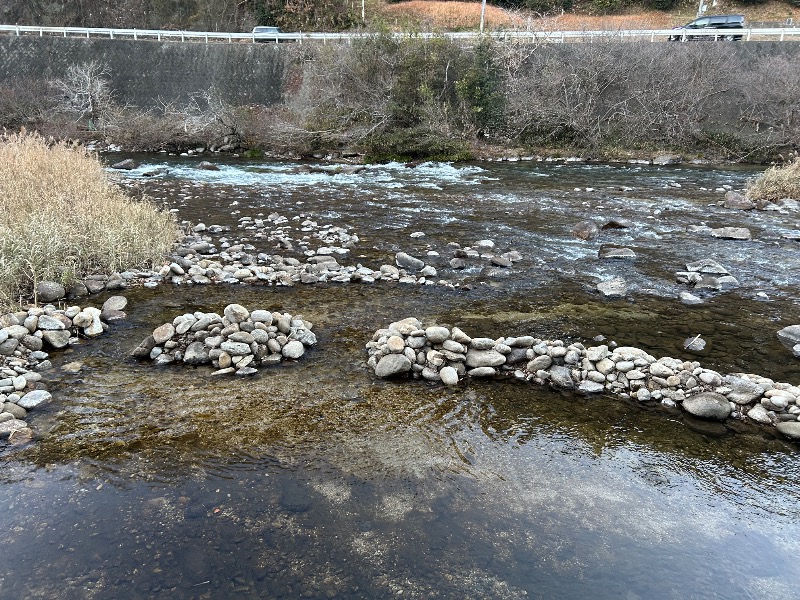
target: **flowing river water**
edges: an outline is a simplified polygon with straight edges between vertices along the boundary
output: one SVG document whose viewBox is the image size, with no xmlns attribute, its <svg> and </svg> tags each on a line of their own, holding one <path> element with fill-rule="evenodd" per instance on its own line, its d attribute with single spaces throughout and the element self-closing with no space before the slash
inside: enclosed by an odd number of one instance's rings
<svg viewBox="0 0 800 600">
<path fill-rule="evenodd" d="M 196 158 L 143 156 L 141 167 L 121 176 L 125 185 L 167 204 L 184 221 L 231 227 L 214 238 L 251 244 L 260 252 L 305 258 L 298 250 L 277 249 L 238 226 L 240 219 L 282 215 L 294 240 L 302 238 L 304 221 L 345 229 L 360 240 L 339 263 L 377 268 L 403 250 L 435 266 L 444 285 L 413 285 L 382 282 L 277 287 L 236 285 L 139 287 L 126 290 L 128 317 L 111 325 L 111 333 L 52 356 L 55 369 L 45 374 L 54 401 L 30 418 L 38 437 L 30 446 L 0 450 L 0 598 L 409 598 L 787 599 L 800 597 L 800 452 L 768 429 L 705 423 L 668 408 L 610 397 L 582 397 L 513 381 L 470 381 L 452 389 L 420 381 L 379 381 L 365 367 L 365 345 L 375 330 L 404 317 L 459 327 L 472 336 L 530 335 L 588 343 L 596 336 L 645 349 L 655 356 L 683 357 L 722 372 L 750 372 L 800 384 L 800 362 L 776 341 L 776 330 L 800 322 L 797 212 L 730 211 L 719 206 L 725 186 L 740 190 L 757 169 L 528 162 L 370 166 L 358 173 L 320 173 L 289 163 L 218 160 L 219 171 L 198 170 Z M 254 378 L 211 378 L 211 368 L 157 367 L 130 359 L 130 351 L 157 326 L 189 311 L 218 311 L 233 302 L 249 307 L 285 311 L 313 322 L 319 343 L 299 361 L 262 369 Z M 702 305 L 681 304 L 674 273 L 702 257 L 718 260 L 741 282 L 738 288 L 706 294 Z M 486 238 L 523 256 L 510 269 L 492 268 L 486 259 L 468 260 L 467 269 L 451 270 L 452 241 L 466 247 Z M 632 228 L 604 230 L 595 240 L 581 241 L 569 233 L 576 221 L 629 219 Z M 753 241 L 721 240 L 691 229 L 697 225 L 749 227 Z M 594 286 L 617 275 L 631 286 L 625 299 L 602 299 Z M 635 260 L 598 260 L 602 243 L 633 248 Z M 684 339 L 700 334 L 708 344 L 700 354 L 684 351 Z"/>
</svg>

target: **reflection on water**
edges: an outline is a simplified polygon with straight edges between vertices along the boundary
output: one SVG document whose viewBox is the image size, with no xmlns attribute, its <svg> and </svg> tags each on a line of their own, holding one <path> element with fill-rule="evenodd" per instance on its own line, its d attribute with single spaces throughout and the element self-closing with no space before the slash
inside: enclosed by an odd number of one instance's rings
<svg viewBox="0 0 800 600">
<path fill-rule="evenodd" d="M 690 169 L 665 172 L 637 167 L 506 165 L 445 169 L 432 165 L 412 176 L 399 166 L 377 167 L 357 176 L 319 175 L 316 192 L 293 181 L 292 165 L 228 168 L 252 173 L 253 180 L 215 181 L 211 174 L 189 193 L 178 172 L 146 185 L 163 192 L 185 218 L 227 224 L 232 197 L 237 210 L 286 210 L 329 211 L 333 222 L 355 228 L 364 246 L 354 251 L 389 263 L 391 245 L 410 251 L 487 238 L 512 246 L 530 258 L 507 278 L 476 281 L 471 290 L 390 285 L 269 287 L 219 286 L 128 290 L 129 318 L 113 324 L 113 334 L 58 355 L 50 386 L 56 400 L 33 420 L 41 439 L 0 458 L 0 594 L 4 598 L 583 598 L 795 598 L 798 575 L 800 485 L 790 476 L 800 465 L 796 447 L 761 430 L 698 422 L 666 409 L 612 398 L 582 398 L 513 382 L 473 382 L 450 390 L 424 383 L 375 381 L 365 369 L 363 346 L 374 330 L 405 316 L 459 326 L 472 335 L 523 334 L 586 341 L 599 334 L 659 355 L 683 356 L 682 340 L 699 332 L 710 342 L 699 361 L 722 371 L 747 370 L 798 383 L 800 372 L 773 338 L 779 323 L 799 317 L 793 299 L 770 278 L 770 303 L 753 300 L 754 283 L 695 307 L 683 307 L 670 294 L 644 293 L 631 300 L 603 303 L 585 285 L 599 268 L 591 244 L 568 239 L 571 223 L 599 212 L 595 202 L 579 215 L 574 188 L 635 188 L 605 200 L 618 216 L 632 199 L 678 212 L 658 226 L 680 232 L 685 210 L 700 214 L 723 183 L 740 184 L 749 173 Z M 231 302 L 299 314 L 313 322 L 320 343 L 299 362 L 262 370 L 255 378 L 212 378 L 206 368 L 154 367 L 132 361 L 127 355 L 155 326 L 187 311 L 217 310 Z M 643 223 L 625 235 L 644 256 L 651 246 L 654 258 L 628 267 L 643 289 L 667 288 L 675 257 L 696 252 L 645 234 L 658 228 Z M 781 253 L 765 244 L 754 247 L 762 257 Z M 366 210 L 358 200 L 363 193 L 374 205 Z"/>
</svg>

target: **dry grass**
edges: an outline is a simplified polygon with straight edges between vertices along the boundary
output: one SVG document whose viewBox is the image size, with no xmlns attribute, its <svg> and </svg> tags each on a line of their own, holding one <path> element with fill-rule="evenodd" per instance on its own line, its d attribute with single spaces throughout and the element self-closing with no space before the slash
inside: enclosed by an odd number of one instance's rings
<svg viewBox="0 0 800 600">
<path fill-rule="evenodd" d="M 390 25 L 405 27 L 412 25 L 426 29 L 449 30 L 474 29 L 479 27 L 481 6 L 480 2 L 471 3 L 459 2 L 412 0 L 395 4 L 388 4 L 381 8 L 381 13 Z M 485 19 L 487 28 L 509 27 L 513 25 L 512 16 L 505 10 L 487 5 Z"/>
<path fill-rule="evenodd" d="M 786 198 L 800 199 L 800 157 L 795 157 L 792 161 L 782 166 L 772 166 L 748 184 L 746 194 L 748 198 L 756 202 L 761 201 L 775 201 Z"/>
<path fill-rule="evenodd" d="M 696 4 L 691 4 L 670 12 L 641 10 L 627 14 L 596 16 L 574 13 L 548 15 L 544 16 L 523 11 L 509 11 L 488 5 L 486 11 L 486 26 L 488 30 L 507 29 L 516 29 L 542 31 L 557 30 L 583 31 L 588 30 L 657 29 L 667 29 L 690 21 L 696 17 Z M 480 1 L 470 2 L 411 0 L 382 6 L 379 10 L 388 22 L 399 27 L 411 25 L 430 30 L 477 29 L 480 21 Z M 786 18 L 793 18 L 795 23 L 800 22 L 800 9 L 780 0 L 771 0 L 760 4 L 736 5 L 730 2 L 721 13 L 744 13 L 749 21 L 785 22 Z"/>
<path fill-rule="evenodd" d="M 171 248 L 178 235 L 178 229 L 172 216 L 147 201 L 137 201 L 128 197 L 110 181 L 97 158 L 80 149 L 72 149 L 62 143 L 49 147 L 39 135 L 21 134 L 0 136 L 0 309 L 10 310 L 23 298 L 30 298 L 37 282 L 45 279 L 69 283 L 89 273 L 110 273 L 117 270 L 141 267 L 164 256 Z"/>
</svg>

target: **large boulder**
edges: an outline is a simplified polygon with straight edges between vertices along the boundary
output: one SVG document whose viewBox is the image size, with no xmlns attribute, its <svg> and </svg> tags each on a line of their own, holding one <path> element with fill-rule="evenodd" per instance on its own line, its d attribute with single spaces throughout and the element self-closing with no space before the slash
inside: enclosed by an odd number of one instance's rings
<svg viewBox="0 0 800 600">
<path fill-rule="evenodd" d="M 52 399 L 51 393 L 45 390 L 35 390 L 26 394 L 16 402 L 17 405 L 27 410 L 31 410 L 48 402 Z"/>
<path fill-rule="evenodd" d="M 55 301 L 65 297 L 66 293 L 64 286 L 57 282 L 49 281 L 40 281 L 36 287 L 36 293 L 38 301 L 47 303 Z"/>
<path fill-rule="evenodd" d="M 728 209 L 747 210 L 751 210 L 755 208 L 755 204 L 741 193 L 730 190 L 725 195 L 725 200 L 723 206 Z"/>
<path fill-rule="evenodd" d="M 503 365 L 506 361 L 506 357 L 502 354 L 493 349 L 483 350 L 478 350 L 470 349 L 466 355 L 466 366 L 472 368 L 487 367 L 491 367 Z"/>
<path fill-rule="evenodd" d="M 398 252 L 395 257 L 395 260 L 398 267 L 409 270 L 420 270 L 426 265 L 423 261 L 404 252 Z"/>
<path fill-rule="evenodd" d="M 711 232 L 712 237 L 734 240 L 752 240 L 752 234 L 748 228 L 738 227 L 721 227 L 723 228 L 712 229 Z"/>
<path fill-rule="evenodd" d="M 375 368 L 375 373 L 377 377 L 386 378 L 406 373 L 411 370 L 411 362 L 404 354 L 389 354 L 380 359 Z"/>
<path fill-rule="evenodd" d="M 777 424 L 776 427 L 779 432 L 788 438 L 794 440 L 800 440 L 800 422 L 796 421 L 791 421 L 787 422 L 782 422 Z"/>
<path fill-rule="evenodd" d="M 625 280 L 620 277 L 616 277 L 609 280 L 601 282 L 597 285 L 597 289 L 603 297 L 612 298 L 621 298 L 625 296 L 628 288 Z"/>
<path fill-rule="evenodd" d="M 730 404 L 724 395 L 713 392 L 703 392 L 688 398 L 683 401 L 683 407 L 686 411 L 695 416 L 706 419 L 723 420 L 727 418 L 732 411 Z"/>
<path fill-rule="evenodd" d="M 800 357 L 800 352 L 796 349 L 799 344 L 800 346 L 800 325 L 792 325 L 782 329 L 777 332 L 777 336 L 780 342 L 791 351 L 792 351 L 794 355 Z"/>
<path fill-rule="evenodd" d="M 583 240 L 590 240 L 595 238 L 599 233 L 599 229 L 596 223 L 590 220 L 578 222 L 572 229 L 571 232 L 573 236 Z"/>
<path fill-rule="evenodd" d="M 138 168 L 138 163 L 132 159 L 126 159 L 116 163 L 110 167 L 114 169 L 125 170 L 132 170 Z"/>
</svg>

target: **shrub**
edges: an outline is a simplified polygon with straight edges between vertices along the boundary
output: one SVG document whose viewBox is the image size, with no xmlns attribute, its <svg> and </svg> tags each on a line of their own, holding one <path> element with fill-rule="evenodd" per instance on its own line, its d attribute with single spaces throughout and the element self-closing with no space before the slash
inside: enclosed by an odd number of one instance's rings
<svg viewBox="0 0 800 600">
<path fill-rule="evenodd" d="M 784 198 L 800 199 L 800 157 L 796 157 L 788 163 L 782 166 L 773 166 L 747 184 L 746 196 L 753 201 L 775 201 Z"/>
<path fill-rule="evenodd" d="M 29 298 L 40 280 L 53 280 L 68 284 L 89 273 L 108 273 L 126 268 L 140 268 L 160 259 L 170 250 L 180 233 L 170 212 L 160 210 L 147 200 L 137 201 L 128 197 L 110 181 L 98 159 L 81 149 L 74 149 L 61 142 L 49 148 L 43 137 L 22 133 L 0 138 L 0 301 L 0 309 L 9 310 L 23 298 Z"/>
</svg>

